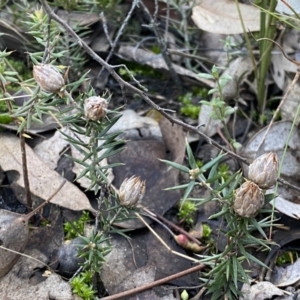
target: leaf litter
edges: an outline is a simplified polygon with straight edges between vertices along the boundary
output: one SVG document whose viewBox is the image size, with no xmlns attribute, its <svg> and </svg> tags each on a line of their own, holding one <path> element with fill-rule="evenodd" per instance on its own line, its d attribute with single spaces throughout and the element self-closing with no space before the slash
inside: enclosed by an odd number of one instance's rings
<svg viewBox="0 0 300 300">
<path fill-rule="evenodd" d="M 32 211 L 26 215 L 23 215 L 0 209 L 0 277 L 3 277 L 13 266 L 16 262 L 19 257 L 20 253 L 23 252 L 27 244 L 29 231 L 28 224 L 29 220 L 50 201 L 59 192 L 66 182 L 66 179 L 60 185 L 56 191 L 43 203 Z"/>
<path fill-rule="evenodd" d="M 221 5 L 221 0 L 215 5 L 209 1 L 203 1 L 193 8 L 193 19 L 199 28 L 206 26 L 204 30 L 227 34 L 232 33 L 241 32 L 241 27 L 234 8 L 235 2 L 223 0 Z M 265 132 L 265 128 L 252 139 L 245 148 L 251 158 L 253 158 L 261 152 L 269 150 L 281 153 L 282 148 L 283 135 L 286 137 L 291 124 L 287 123 L 284 125 L 275 124 L 269 133 L 267 139 L 262 148 L 258 147 Z M 293 132 L 291 145 L 289 143 L 290 151 L 286 157 L 284 167 L 287 171 L 286 175 L 288 179 L 298 179 L 299 170 L 296 168 L 296 164 L 298 155 L 299 140 L 297 133 Z M 0 153 L 9 153 L 10 158 L 9 163 L 15 162 L 10 165 L 3 163 L 7 172 L 11 170 L 16 170 L 20 175 L 22 170 L 16 165 L 20 164 L 20 159 L 15 159 L 19 154 L 12 151 L 13 148 L 18 148 L 20 142 L 14 137 L 11 138 L 16 140 L 8 147 L 3 145 L 9 143 L 1 134 L 0 141 Z M 120 48 L 119 54 L 128 59 L 137 58 L 138 61 L 142 63 L 142 58 L 147 58 L 149 62 L 146 63 L 153 67 L 166 68 L 165 66 L 152 61 L 160 58 L 147 51 L 139 51 L 142 49 L 130 48 Z M 279 290 L 275 289 L 268 284 L 263 283 L 252 295 L 261 295 L 255 299 L 263 299 L 277 295 L 283 295 Z M 297 208 L 291 206 L 295 203 L 285 202 L 280 209 L 277 204 L 277 209 L 290 216 L 299 218 L 300 215 Z M 149 149 L 149 143 L 156 143 L 155 139 L 146 141 L 139 141 L 133 140 L 128 143 L 130 151 L 134 151 L 139 147 L 145 151 Z M 247 12 L 252 18 L 248 24 L 248 19 L 245 15 L 246 26 L 250 31 L 255 31 L 259 22 L 257 18 L 257 12 L 254 13 L 248 5 Z M 171 137 L 174 132 L 162 138 L 157 145 L 157 147 L 153 147 L 154 156 L 160 157 L 166 149 L 166 139 Z M 33 184 L 33 192 L 45 200 L 47 193 L 38 188 L 44 184 L 49 185 L 49 181 L 43 181 L 38 187 Z M 189 76 L 199 81 L 192 72 L 190 73 L 186 70 L 177 68 L 175 71 L 184 76 Z M 86 202 L 85 198 L 78 206 L 78 210 L 85 209 L 95 212 Z M 129 166 L 135 161 L 126 152 L 122 158 Z M 75 206 L 69 204 L 64 200 L 61 201 L 57 199 L 57 204 L 67 208 Z M 178 159 L 178 164 L 183 158 L 183 152 L 173 155 L 173 159 Z M 69 192 L 65 191 L 63 197 L 68 194 L 70 200 L 70 195 L 77 194 L 72 188 Z M 286 85 L 285 81 L 277 82 L 278 86 L 282 88 Z M 32 177 L 36 175 L 43 178 L 44 173 L 31 173 Z M 21 186 L 22 182 L 15 176 L 15 182 Z M 122 180 L 117 176 L 122 176 L 122 174 L 116 176 L 115 184 Z M 133 130 L 126 136 L 133 138 L 131 135 L 137 128 L 132 128 Z M 28 155 L 31 160 L 37 160 L 36 156 Z M 52 167 L 55 166 L 55 158 L 51 159 Z M 224 5 L 231 9 L 228 11 L 223 11 Z M 121 286 L 126 288 L 126 277 L 125 279 Z M 167 127 L 166 133 L 172 130 L 172 126 Z M 277 201 L 284 194 L 281 191 L 276 203 L 280 203 Z M 55 154 L 56 158 L 60 156 L 60 150 Z M 6 159 L 0 157 L 0 165 Z M 48 175 L 49 169 L 42 165 Z M 151 268 L 150 276 L 153 280 L 153 271 Z M 161 169 L 163 176 L 167 173 L 165 170 Z M 261 291 L 269 289 L 269 294 Z M 160 210 L 163 212 L 168 208 L 164 207 Z M 211 82 L 206 82 L 207 86 L 211 86 Z M 207 11 L 207 4 L 212 12 Z M 269 147 L 269 142 L 275 141 Z M 289 111 L 285 114 L 289 117 Z M 149 160 L 151 166 L 153 161 Z M 151 248 L 156 247 L 154 243 Z M 139 153 L 135 152 L 136 157 Z M 287 190 L 288 195 L 291 191 Z M 130 252 L 129 248 L 125 251 Z M 151 259 L 155 258 L 156 253 Z M 84 196 L 83 192 L 80 197 Z M 199 123 L 202 121 L 200 117 Z M 219 20 L 223 21 L 220 24 Z M 140 269 L 141 273 L 144 270 Z M 151 204 L 151 197 L 149 201 Z M 295 140 L 292 139 L 296 136 Z"/>
<path fill-rule="evenodd" d="M 58 173 L 48 167 L 33 151 L 29 146 L 26 146 L 26 154 L 28 165 L 29 180 L 31 192 L 42 199 L 47 199 L 57 188 L 64 179 Z M 15 135 L 7 133 L 0 133 L 0 165 L 4 172 L 13 171 L 17 171 L 17 174 L 12 176 L 11 188 L 16 190 L 20 187 L 24 188 L 24 185 L 22 175 L 22 167 L 21 152 L 19 144 L 20 144 L 19 140 Z M 72 183 L 67 182 L 63 188 L 53 197 L 52 203 L 73 210 L 88 210 L 93 213 L 95 213 L 95 211 L 91 205 L 86 195 Z M 20 202 L 26 203 L 24 194 L 18 194 Z"/>
</svg>

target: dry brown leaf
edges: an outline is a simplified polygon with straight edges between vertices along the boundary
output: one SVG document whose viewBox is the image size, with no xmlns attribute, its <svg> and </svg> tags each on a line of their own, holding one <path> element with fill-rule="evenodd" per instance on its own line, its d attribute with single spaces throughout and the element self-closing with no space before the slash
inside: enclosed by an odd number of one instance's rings
<svg viewBox="0 0 300 300">
<path fill-rule="evenodd" d="M 69 146 L 69 142 L 64 138 L 59 130 L 57 130 L 54 135 L 50 138 L 43 141 L 37 145 L 35 146 L 33 150 L 36 155 L 53 170 L 58 167 L 57 166 L 58 162 L 64 152 L 64 148 L 65 149 Z"/>
<path fill-rule="evenodd" d="M 192 18 L 197 27 L 205 31 L 222 34 L 236 34 L 243 33 L 243 30 L 235 2 L 231 0 L 220 0 L 216 1 L 206 0 L 201 0 L 197 5 L 193 7 L 192 12 Z M 252 6 L 243 4 L 239 4 L 240 9 L 245 27 L 246 31 L 260 31 L 260 10 Z"/>
<path fill-rule="evenodd" d="M 54 135 L 50 138 L 40 143 L 33 149 L 35 154 L 39 156 L 45 164 L 46 163 L 53 171 L 57 166 L 58 162 L 61 157 L 61 154 L 65 148 L 70 147 L 73 158 L 79 161 L 84 160 L 84 154 L 79 150 L 67 141 L 65 136 L 60 132 L 62 132 L 75 139 L 77 139 L 88 144 L 90 139 L 86 136 L 78 134 L 75 135 L 71 129 L 64 127 L 60 130 L 56 131 Z M 84 176 L 75 181 L 82 187 L 86 189 L 90 187 L 91 183 L 90 179 L 87 178 L 87 176 Z M 74 165 L 72 171 L 78 176 L 85 170 L 84 166 L 74 161 Z M 108 185 L 113 181 L 113 175 L 111 167 L 107 172 Z M 107 166 L 107 159 L 103 159 L 99 164 L 102 166 Z M 98 141 L 99 148 L 105 141 Z M 91 160 L 87 158 L 86 163 L 91 164 Z M 99 151 L 99 156 L 104 152 Z"/>
<path fill-rule="evenodd" d="M 299 0 L 285 0 L 286 3 L 285 3 L 281 0 L 279 0 L 277 3 L 276 8 L 275 8 L 278 12 L 282 14 L 293 15 L 295 14 L 294 11 L 299 14 L 300 12 L 300 5 Z"/>
<path fill-rule="evenodd" d="M 85 13 L 79 12 L 69 12 L 63 9 L 58 9 L 57 14 L 57 15 L 70 25 L 71 27 L 80 26 L 84 27 L 85 26 L 90 26 L 100 21 L 100 17 L 99 13 L 91 13 L 83 12 Z"/>
<path fill-rule="evenodd" d="M 60 185 L 63 179 L 58 173 L 52 170 L 43 162 L 38 157 L 29 146 L 26 146 L 26 153 L 30 186 L 30 189 L 33 194 L 43 199 L 48 199 L 50 195 L 54 193 Z M 17 189 L 19 186 L 24 187 L 23 178 L 22 163 L 20 145 L 19 139 L 12 134 L 2 133 L 0 135 L 0 165 L 3 171 L 17 171 L 19 174 L 11 185 L 12 189 Z M 79 190 L 76 186 L 69 182 L 67 182 L 64 186 L 54 197 L 51 202 L 52 203 L 73 210 L 88 210 L 95 214 L 95 210 L 91 206 L 89 201 L 85 194 Z M 24 201 L 26 199 L 19 199 Z"/>
<path fill-rule="evenodd" d="M 276 266 L 274 267 L 274 271 L 272 273 L 271 282 L 278 287 L 283 287 L 290 286 L 294 284 L 300 280 L 300 259 L 298 258 L 293 264 L 285 266 Z"/>
<path fill-rule="evenodd" d="M 238 299 L 243 300 L 254 300 L 252 299 L 259 300 L 265 300 L 273 298 L 275 296 L 283 296 L 284 294 L 282 290 L 281 290 L 271 283 L 266 281 L 262 281 L 264 282 L 259 282 L 251 286 L 250 285 L 245 283 L 242 288 L 243 295 Z"/>
</svg>

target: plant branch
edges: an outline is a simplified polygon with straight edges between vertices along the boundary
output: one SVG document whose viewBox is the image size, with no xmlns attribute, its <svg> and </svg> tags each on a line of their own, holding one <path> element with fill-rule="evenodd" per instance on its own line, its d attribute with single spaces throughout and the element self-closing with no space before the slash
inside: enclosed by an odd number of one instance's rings
<svg viewBox="0 0 300 300">
<path fill-rule="evenodd" d="M 160 34 L 157 29 L 157 23 L 155 22 L 146 6 L 141 1 L 141 6 L 144 12 L 147 16 L 150 22 L 150 25 L 146 27 L 151 27 L 153 30 L 158 42 L 161 52 L 163 58 L 169 70 L 171 77 L 176 85 L 180 93 L 182 90 L 182 85 L 178 75 L 175 70 L 167 52 L 167 50 L 166 41 L 161 38 Z M 167 26 L 166 29 L 167 31 Z"/>
<path fill-rule="evenodd" d="M 108 39 L 111 46 L 111 49 L 105 61 L 108 63 L 109 60 L 113 54 L 116 47 L 117 43 L 122 35 L 123 32 L 135 8 L 139 2 L 139 0 L 134 0 L 132 4 L 131 8 L 121 26 L 114 41 L 113 42 L 110 40 L 109 35 L 107 31 L 107 26 L 105 32 L 107 32 L 106 35 Z M 99 78 L 105 67 L 103 66 L 97 76 L 97 78 Z M 102 15 L 103 19 L 105 19 L 104 16 L 103 12 Z M 105 29 L 106 23 L 103 24 L 105 24 L 104 27 Z"/>
<path fill-rule="evenodd" d="M 30 219 L 33 215 L 48 203 L 52 200 L 55 195 L 59 192 L 66 182 L 68 180 L 64 179 L 63 180 L 57 189 L 52 193 L 48 199 L 41 204 L 28 214 L 27 213 L 26 218 Z"/>
<path fill-rule="evenodd" d="M 22 256 L 39 263 L 40 264 L 41 264 L 45 267 L 51 272 L 53 272 L 55 271 L 51 269 L 47 264 L 40 260 L 25 254 L 8 248 L 1 245 L 0 244 L 0 249 L 2 249 L 9 252 Z"/>
<path fill-rule="evenodd" d="M 25 144 L 24 129 L 22 129 L 20 133 L 20 142 L 21 154 L 22 164 L 23 178 L 26 196 L 26 203 L 29 208 L 32 209 L 32 201 L 30 189 L 30 185 L 29 181 L 27 164 L 26 149 Z"/>
<path fill-rule="evenodd" d="M 23 178 L 25 191 L 26 199 L 26 203 L 29 208 L 32 209 L 32 201 L 30 189 L 29 179 L 28 174 L 27 163 L 26 150 L 25 145 L 24 128 L 23 128 L 20 133 L 20 144 L 21 154 L 22 164 Z M 11 116 L 13 114 L 12 111 L 13 111 L 11 102 L 10 101 L 12 97 L 9 94 L 10 98 L 9 96 L 10 99 L 6 100 L 6 104 Z M 0 85 L 0 86 L 3 92 L 3 95 L 8 95 L 5 85 L 1 80 Z M 18 127 L 20 125 L 20 121 L 16 118 L 14 118 L 14 122 Z"/>
</svg>

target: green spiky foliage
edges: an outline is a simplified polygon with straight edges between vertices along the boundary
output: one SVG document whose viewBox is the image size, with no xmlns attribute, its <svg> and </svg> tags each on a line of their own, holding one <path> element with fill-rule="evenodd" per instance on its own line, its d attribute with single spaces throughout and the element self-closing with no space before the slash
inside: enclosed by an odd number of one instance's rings
<svg viewBox="0 0 300 300">
<path fill-rule="evenodd" d="M 270 243 L 263 229 L 272 227 L 271 215 L 270 211 L 265 211 L 270 215 L 258 222 L 255 218 L 248 218 L 242 217 L 236 214 L 233 209 L 234 194 L 235 190 L 243 181 L 242 174 L 238 172 L 224 176 L 224 172 L 220 172 L 220 163 L 226 154 L 220 154 L 215 158 L 200 167 L 197 164 L 192 151 L 188 143 L 186 143 L 187 154 L 188 158 L 188 166 L 182 165 L 173 162 L 162 160 L 166 163 L 182 172 L 189 174 L 190 178 L 189 182 L 168 189 L 183 189 L 182 205 L 191 202 L 198 207 L 210 201 L 217 201 L 220 205 L 220 212 L 210 216 L 210 219 L 219 219 L 221 224 L 225 224 L 226 230 L 221 229 L 226 236 L 228 243 L 223 251 L 218 251 L 217 246 L 211 248 L 208 255 L 198 255 L 199 261 L 208 267 L 201 274 L 201 279 L 205 284 L 207 288 L 207 292 L 213 300 L 225 298 L 233 300 L 241 296 L 239 283 L 250 282 L 249 272 L 243 268 L 243 261 L 253 261 L 261 266 L 265 266 L 263 262 L 259 261 L 256 257 L 251 254 L 249 245 L 254 249 L 260 248 L 268 251 Z M 193 189 L 200 186 L 209 190 L 209 196 L 202 198 L 190 198 Z M 266 202 L 275 197 L 272 193 L 264 197 Z"/>
</svg>

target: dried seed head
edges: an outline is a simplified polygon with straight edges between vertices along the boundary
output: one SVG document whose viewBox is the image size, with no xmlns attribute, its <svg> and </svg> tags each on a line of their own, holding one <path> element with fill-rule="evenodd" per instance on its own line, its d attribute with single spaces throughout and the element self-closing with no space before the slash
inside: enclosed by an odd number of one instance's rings
<svg viewBox="0 0 300 300">
<path fill-rule="evenodd" d="M 49 64 L 41 64 L 33 67 L 33 75 L 35 79 L 35 80 L 43 91 L 51 93 L 59 92 L 64 85 L 64 80 L 62 76 L 55 68 L 55 67 Z"/>
<path fill-rule="evenodd" d="M 133 207 L 137 205 L 142 199 L 144 197 L 145 191 L 145 181 L 141 181 L 139 177 L 132 176 L 131 178 L 126 178 L 121 185 L 119 191 L 119 199 L 122 206 L 129 207 Z"/>
<path fill-rule="evenodd" d="M 258 185 L 253 182 L 249 181 L 245 181 L 235 192 L 234 199 L 234 205 L 233 207 L 235 212 L 240 216 L 249 218 L 255 216 L 264 204 L 264 195 L 262 191 L 259 187 Z"/>
<path fill-rule="evenodd" d="M 98 96 L 94 96 L 87 98 L 84 103 L 84 108 L 85 116 L 87 120 L 91 120 L 95 121 L 103 119 L 106 115 L 107 111 L 108 103 L 105 99 Z"/>
<path fill-rule="evenodd" d="M 256 183 L 260 188 L 267 189 L 274 185 L 276 181 L 278 175 L 279 163 L 276 153 L 269 152 L 264 154 L 255 159 L 254 162 L 249 166 L 248 179 Z"/>
</svg>

